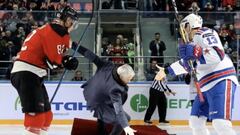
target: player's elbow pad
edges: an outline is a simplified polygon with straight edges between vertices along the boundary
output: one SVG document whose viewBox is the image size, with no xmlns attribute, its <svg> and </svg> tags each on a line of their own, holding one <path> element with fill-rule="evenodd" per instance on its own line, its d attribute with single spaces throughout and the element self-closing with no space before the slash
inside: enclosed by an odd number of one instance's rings
<svg viewBox="0 0 240 135">
<path fill-rule="evenodd" d="M 63 57 L 62 63 L 65 68 L 69 70 L 76 70 L 78 66 L 78 62 L 77 58 L 67 55 Z"/>
</svg>

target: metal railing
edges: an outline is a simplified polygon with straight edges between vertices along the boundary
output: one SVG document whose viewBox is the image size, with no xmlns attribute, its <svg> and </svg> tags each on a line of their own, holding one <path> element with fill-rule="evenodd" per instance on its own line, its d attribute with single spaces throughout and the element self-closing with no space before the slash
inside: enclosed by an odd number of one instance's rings
<svg viewBox="0 0 240 135">
<path fill-rule="evenodd" d="M 100 10 L 94 12 L 94 18 L 91 24 L 94 25 L 87 33 L 84 41 L 80 44 L 87 46 L 93 50 L 98 54 L 102 44 L 101 39 L 106 33 L 102 32 L 106 28 L 110 27 L 110 32 L 114 32 L 120 31 L 120 34 L 122 29 L 127 30 L 131 25 L 131 28 L 138 27 L 139 31 L 137 33 L 140 40 L 136 42 L 134 38 L 132 42 L 137 44 L 135 45 L 141 49 L 135 49 L 137 56 L 134 57 L 134 62 L 137 66 L 133 68 L 137 71 L 137 76 L 135 79 L 136 81 L 140 81 L 144 80 L 144 71 L 149 65 L 149 61 L 150 57 L 148 51 L 148 45 L 154 36 L 155 29 L 152 29 L 151 28 L 156 26 L 156 29 L 162 30 L 161 35 L 162 40 L 166 43 L 167 47 L 165 54 L 164 61 L 170 63 L 177 59 L 177 43 L 178 35 L 177 26 L 174 15 L 174 12 L 168 11 L 151 11 L 151 12 L 132 10 Z M 220 29 L 223 24 L 233 24 L 235 29 L 234 30 L 238 36 L 234 40 L 234 46 L 232 49 L 236 51 L 233 60 L 239 76 L 240 61 L 239 60 L 240 18 L 240 12 L 221 12 L 200 12 L 199 14 L 203 17 L 204 25 L 214 28 Z M 0 11 L 1 15 L 0 17 L 2 21 L 0 27 L 3 27 L 7 30 L 15 30 L 18 28 L 13 24 L 15 23 L 23 24 L 19 26 L 25 27 L 25 25 L 28 25 L 30 21 L 26 20 L 27 14 L 31 14 L 34 18 L 33 19 L 40 25 L 50 21 L 55 17 L 55 12 L 37 11 L 32 12 L 28 11 Z M 80 12 L 80 19 L 79 26 L 71 35 L 73 40 L 77 41 L 82 30 L 83 26 L 85 26 L 88 21 L 91 12 Z M 80 61 L 79 69 L 83 71 L 84 76 L 87 80 L 94 72 L 94 66 L 86 60 L 82 63 L 81 62 L 84 58 L 78 57 Z M 48 75 L 47 80 L 58 80 L 58 75 L 62 72 L 60 69 L 56 71 L 48 71 Z M 1 61 L 1 55 L 0 57 L 0 71 L 5 72 L 8 68 L 7 64 L 12 61 Z M 74 75 L 74 71 L 70 71 L 65 80 L 70 80 Z M 172 26 L 173 35 L 166 34 L 169 33 L 168 28 L 164 27 L 169 25 Z M 112 36 L 110 40 L 113 44 L 114 40 L 113 33 L 109 33 L 108 36 Z M 129 15 L 137 15 L 136 19 L 128 18 Z M 180 14 L 185 15 L 190 12 L 180 12 Z M 96 34 L 101 35 L 97 41 L 96 39 Z M 150 34 L 149 32 L 150 28 L 153 32 Z M 132 35 L 136 36 L 136 29 L 134 34 Z M 4 75 L 0 76 L 3 80 Z M 97 31 L 95 25 L 98 25 Z M 2 44 L 0 41 L 0 48 Z M 96 19 L 98 15 L 99 19 Z M 110 19 L 107 17 L 111 16 Z M 122 21 L 117 21 L 122 19 Z M 1 34 L 0 38 L 2 38 Z M 123 25 L 116 25 L 121 24 Z"/>
<path fill-rule="evenodd" d="M 150 62 L 150 58 L 162 58 L 160 57 L 143 56 L 139 57 L 133 57 L 133 63 L 131 64 L 133 68 L 136 73 L 136 75 L 134 79 L 134 81 L 146 81 L 146 74 L 147 69 L 149 69 L 151 64 Z M 65 78 L 63 79 L 66 81 L 71 81 L 74 76 L 75 72 L 80 70 L 82 73 L 85 80 L 89 79 L 95 72 L 96 68 L 93 63 L 89 62 L 90 61 L 86 62 L 86 58 L 85 58 L 81 56 L 76 56 L 79 61 L 79 64 L 78 68 L 74 71 L 69 71 Z M 12 61 L 0 61 L 0 71 L 3 69 L 2 72 L 0 72 L 0 78 L 1 80 L 5 80 L 10 79 L 5 77 L 9 75 L 7 75 L 7 70 L 11 70 Z M 48 70 L 48 74 L 45 79 L 49 81 L 58 81 L 61 74 L 62 74 L 63 70 L 64 69 L 57 69 L 53 70 Z M 130 57 L 124 56 L 99 56 L 103 59 L 105 59 L 111 61 L 111 59 L 116 58 L 128 59 Z M 163 56 L 164 60 L 170 63 L 171 63 L 177 60 L 179 58 L 175 56 Z M 8 65 L 9 66 L 2 67 L 3 63 L 7 63 Z M 9 71 L 8 74 L 10 73 Z"/>
<path fill-rule="evenodd" d="M 165 56 L 161 57 L 153 56 L 143 56 L 139 57 L 131 57 L 132 58 L 134 59 L 132 64 L 125 62 L 126 63 L 131 65 L 136 73 L 135 78 L 134 76 L 134 81 L 151 81 L 147 79 L 148 72 L 151 67 L 150 59 L 158 58 L 162 58 L 164 59 L 164 63 L 157 63 L 163 66 L 174 62 L 178 60 L 180 58 L 177 56 Z M 69 71 L 65 78 L 64 77 L 64 81 L 72 81 L 72 79 L 75 75 L 76 70 L 77 71 L 81 71 L 84 79 L 83 81 L 89 79 L 95 73 L 96 69 L 96 68 L 92 62 L 85 62 L 88 60 L 82 56 L 76 56 L 79 61 L 79 65 L 78 68 L 74 71 Z M 11 66 L 13 61 L 0 61 L 0 80 L 9 80 L 10 70 L 11 72 Z M 50 81 L 58 81 L 63 71 L 64 70 L 60 68 L 58 69 L 59 68 L 52 70 L 48 69 L 47 73 L 48 73 L 46 77 L 45 76 L 45 80 Z M 125 59 L 129 59 L 130 57 L 124 56 L 99 56 L 103 59 L 110 61 L 115 58 L 121 58 L 125 60 L 123 61 L 128 61 Z M 175 77 L 169 76 L 168 75 L 169 81 L 183 81 L 183 76 L 181 76 Z M 234 61 L 234 64 L 237 64 L 237 61 Z"/>
</svg>

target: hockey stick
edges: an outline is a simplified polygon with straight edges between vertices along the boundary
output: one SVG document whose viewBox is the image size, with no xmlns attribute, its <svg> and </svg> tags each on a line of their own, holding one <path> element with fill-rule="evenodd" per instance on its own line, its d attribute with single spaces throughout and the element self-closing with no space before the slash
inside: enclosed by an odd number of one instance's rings
<svg viewBox="0 0 240 135">
<path fill-rule="evenodd" d="M 175 12 L 175 16 L 177 21 L 179 25 L 179 29 L 180 29 L 179 31 L 184 43 L 188 43 L 189 42 L 188 35 L 187 37 L 186 33 L 180 24 L 181 21 L 179 15 L 176 4 L 175 0 L 172 0 L 172 2 Z M 199 96 L 201 102 L 204 102 L 204 100 L 202 92 L 201 92 L 197 77 L 197 74 L 195 68 L 194 68 L 192 60 L 189 60 L 188 63 L 191 69 L 192 75 L 192 76 L 194 79 L 194 83 L 197 90 L 197 92 Z"/>
<path fill-rule="evenodd" d="M 89 27 L 92 20 L 94 14 L 94 10 L 95 6 L 94 7 L 95 3 L 94 5 L 94 0 L 92 0 L 92 6 L 93 4 L 92 9 L 91 17 L 90 19 L 81 36 L 78 42 L 77 43 L 78 45 L 76 49 L 73 53 L 72 56 L 74 57 L 80 46 L 80 44 L 88 28 Z M 67 69 L 64 69 L 64 71 L 61 76 L 57 86 L 50 101 L 51 104 L 56 95 L 58 91 L 63 80 L 64 79 L 67 72 Z"/>
</svg>

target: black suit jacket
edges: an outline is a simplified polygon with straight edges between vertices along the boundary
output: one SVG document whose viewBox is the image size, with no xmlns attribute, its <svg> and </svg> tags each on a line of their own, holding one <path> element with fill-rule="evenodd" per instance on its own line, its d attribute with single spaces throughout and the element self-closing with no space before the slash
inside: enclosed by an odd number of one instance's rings
<svg viewBox="0 0 240 135">
<path fill-rule="evenodd" d="M 130 125 L 128 125 L 128 120 L 124 110 L 123 109 L 123 105 L 127 99 L 127 96 L 128 86 L 123 84 L 119 78 L 119 77 L 116 72 L 117 66 L 112 63 L 112 62 L 100 59 L 99 57 L 89 50 L 81 46 L 80 45 L 79 51 L 83 56 L 87 58 L 94 63 L 97 67 L 96 73 L 95 73 L 93 77 L 88 80 L 87 82 L 82 85 L 83 90 L 84 89 L 83 93 L 86 101 L 89 108 L 94 111 L 94 117 L 98 117 L 97 118 L 102 120 L 107 123 L 115 123 L 120 124 L 123 128 Z"/>
<path fill-rule="evenodd" d="M 161 40 L 159 44 L 160 46 L 159 50 L 157 50 L 157 43 L 156 45 L 155 40 L 154 40 L 152 41 L 151 41 L 149 45 L 149 49 L 151 50 L 151 56 L 163 56 L 163 51 L 167 50 L 166 49 L 165 43 L 162 41 Z M 160 53 L 159 54 L 159 55 L 156 54 Z"/>
</svg>

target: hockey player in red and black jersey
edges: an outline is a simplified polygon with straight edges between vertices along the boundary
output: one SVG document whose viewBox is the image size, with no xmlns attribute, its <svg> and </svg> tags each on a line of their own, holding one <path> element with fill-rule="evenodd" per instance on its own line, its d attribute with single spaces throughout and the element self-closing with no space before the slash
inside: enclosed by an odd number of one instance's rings
<svg viewBox="0 0 240 135">
<path fill-rule="evenodd" d="M 69 70 L 75 70 L 78 65 L 78 60 L 74 57 L 65 54 L 68 49 L 71 48 L 71 41 L 69 33 L 72 29 L 74 22 L 77 18 L 77 13 L 72 7 L 66 6 L 61 10 L 59 18 L 55 21 L 51 23 L 48 23 L 37 29 L 33 31 L 28 35 L 23 44 L 21 50 L 18 54 L 14 63 L 11 73 L 11 81 L 12 85 L 16 88 L 20 98 L 22 107 L 22 110 L 25 115 L 24 122 L 25 130 L 23 135 L 47 135 L 47 131 L 50 126 L 53 116 L 47 92 L 43 82 L 43 77 L 47 75 L 47 69 L 51 68 L 55 65 L 62 67 L 64 67 Z"/>
</svg>

